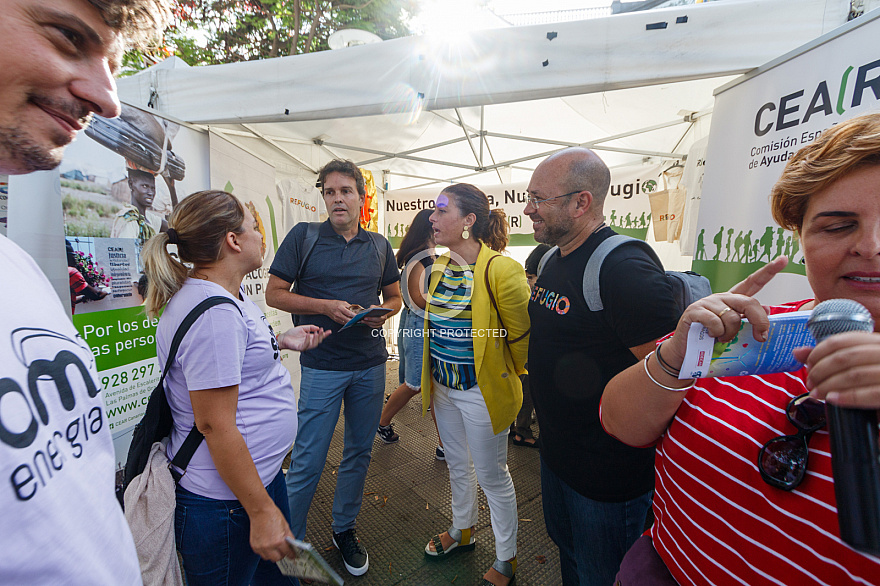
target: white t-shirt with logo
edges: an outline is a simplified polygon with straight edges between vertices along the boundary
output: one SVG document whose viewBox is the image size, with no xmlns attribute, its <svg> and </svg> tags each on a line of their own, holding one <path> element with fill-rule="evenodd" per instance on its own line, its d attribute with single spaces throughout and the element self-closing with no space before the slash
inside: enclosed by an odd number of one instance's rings
<svg viewBox="0 0 880 586">
<path fill-rule="evenodd" d="M 115 496 L 115 456 L 92 351 L 77 332 L 50 283 L 29 255 L 5 237 L 0 236 L 0 276 L 18 292 L 0 305 L 0 584 L 64 584 L 121 585 L 142 584 L 134 542 Z"/>
</svg>

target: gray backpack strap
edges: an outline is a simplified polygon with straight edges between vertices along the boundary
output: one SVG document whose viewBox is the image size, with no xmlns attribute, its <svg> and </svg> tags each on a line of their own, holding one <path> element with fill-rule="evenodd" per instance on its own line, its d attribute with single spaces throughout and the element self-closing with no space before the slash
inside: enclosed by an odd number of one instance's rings
<svg viewBox="0 0 880 586">
<path fill-rule="evenodd" d="M 553 246 L 544 254 L 540 260 L 537 268 L 537 272 L 536 276 L 540 276 L 540 275 L 544 268 L 547 263 L 552 256 L 560 248 L 557 246 Z"/>
<path fill-rule="evenodd" d="M 584 298 L 590 311 L 601 311 L 604 307 L 601 297 L 599 280 L 602 264 L 607 256 L 619 246 L 630 242 L 638 244 L 649 256 L 658 267 L 663 271 L 663 265 L 658 255 L 650 245 L 643 241 L 619 234 L 607 239 L 600 244 L 591 256 L 585 268 L 583 279 L 583 290 Z M 666 278 L 670 283 L 678 311 L 678 317 L 693 302 L 712 293 L 711 284 L 707 278 L 691 271 L 664 271 Z"/>
<path fill-rule="evenodd" d="M 600 273 L 602 265 L 605 259 L 615 248 L 629 241 L 642 242 L 638 240 L 624 235 L 616 234 L 600 243 L 596 250 L 591 255 L 585 268 L 583 279 L 583 290 L 584 298 L 590 311 L 600 311 L 604 308 L 601 297 L 600 290 Z"/>
</svg>

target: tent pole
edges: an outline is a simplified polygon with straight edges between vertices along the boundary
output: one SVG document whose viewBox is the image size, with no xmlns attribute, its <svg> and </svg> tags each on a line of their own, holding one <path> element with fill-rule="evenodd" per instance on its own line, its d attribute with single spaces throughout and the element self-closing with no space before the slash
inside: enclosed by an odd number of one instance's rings
<svg viewBox="0 0 880 586">
<path fill-rule="evenodd" d="M 334 152 L 329 148 L 323 143 L 323 142 L 316 145 L 328 154 L 334 159 L 344 159 L 340 155 Z"/>
<path fill-rule="evenodd" d="M 484 112 L 485 106 L 481 106 L 481 128 L 479 132 L 481 140 L 481 146 L 480 165 L 479 169 L 495 169 L 500 183 L 504 183 L 499 168 L 507 165 L 497 165 L 497 162 L 486 138 L 490 134 L 484 128 Z M 436 116 L 442 120 L 449 123 L 462 128 L 467 131 L 473 133 L 477 131 L 466 125 L 460 117 L 458 122 L 449 119 L 445 117 L 438 112 L 431 112 Z M 484 143 L 491 160 L 494 167 L 485 168 L 482 153 L 482 147 Z"/>
<path fill-rule="evenodd" d="M 482 136 L 490 136 L 507 139 L 558 145 L 562 147 L 571 147 L 578 146 L 589 147 L 598 144 L 666 128 L 686 123 L 692 124 L 696 119 L 712 114 L 712 108 L 701 111 L 690 113 L 686 116 L 669 121 L 605 137 L 584 143 L 573 143 L 541 138 L 492 132 L 481 129 L 478 133 Z M 464 124 L 461 120 L 457 122 L 446 117 L 437 112 L 431 112 L 436 116 L 449 123 L 464 128 L 473 133 L 478 131 Z"/>
<path fill-rule="evenodd" d="M 242 143 L 231 136 L 229 136 L 217 131 L 218 129 L 208 126 L 209 134 L 213 134 L 232 144 L 263 162 L 269 165 L 273 164 L 265 157 L 259 154 L 252 149 Z"/>
<path fill-rule="evenodd" d="M 487 140 L 484 138 L 485 145 L 493 165 L 496 165 L 496 160 Z M 500 183 L 504 184 L 503 178 L 500 171 L 500 168 L 496 167 L 496 173 L 498 176 Z"/>
<path fill-rule="evenodd" d="M 486 173 L 485 171 L 476 172 L 443 179 L 441 178 L 407 174 L 390 171 L 388 173 L 395 176 L 408 178 L 428 180 L 428 183 L 408 187 L 405 189 L 413 189 L 428 186 L 439 183 L 455 183 L 462 179 L 466 179 Z"/>
<path fill-rule="evenodd" d="M 657 151 L 651 151 L 636 149 L 632 149 L 599 145 L 591 145 L 587 144 L 577 146 L 583 146 L 597 150 L 641 155 L 649 157 L 657 157 L 675 159 L 684 159 L 687 157 L 686 153 L 677 153 Z"/>
<path fill-rule="evenodd" d="M 404 155 L 408 155 L 458 143 L 467 139 L 463 137 L 461 137 L 413 149 L 399 153 L 386 153 L 384 156 L 360 162 L 359 165 L 365 165 L 392 159 Z"/>
<path fill-rule="evenodd" d="M 264 133 L 265 137 L 280 143 L 286 143 L 297 144 L 305 146 L 310 146 L 314 144 L 313 140 L 305 139 L 299 139 L 268 134 Z M 217 131 L 222 131 L 223 135 L 240 136 L 252 138 L 253 136 L 253 132 L 244 132 L 246 131 L 231 128 L 212 126 Z"/>
<path fill-rule="evenodd" d="M 256 137 L 266 142 L 281 152 L 301 166 L 313 173 L 317 175 L 317 170 L 314 169 L 309 165 L 279 145 L 277 142 L 256 130 L 247 124 L 242 124 L 241 126 L 252 133 Z"/>
<path fill-rule="evenodd" d="M 696 121 L 690 123 L 673 148 L 675 151 L 681 144 L 690 131 L 694 128 Z"/>
<path fill-rule="evenodd" d="M 486 136 L 491 136 L 496 138 L 557 145 L 563 148 L 569 147 L 582 146 L 588 148 L 607 142 L 677 125 L 684 124 L 685 120 L 679 119 L 676 120 L 611 136 L 582 143 L 576 143 L 518 135 L 513 135 L 488 131 Z"/>
<path fill-rule="evenodd" d="M 482 168 L 483 164 L 483 149 L 485 141 L 485 137 L 484 135 L 485 129 L 484 118 L 485 110 L 485 106 L 481 105 L 480 108 L 480 145 L 479 164 Z"/>
<path fill-rule="evenodd" d="M 595 146 L 593 150 L 603 150 L 613 152 L 619 152 L 629 154 L 636 154 L 653 157 L 658 157 L 674 159 L 682 159 L 687 156 L 684 154 L 659 152 L 603 146 Z M 547 157 L 567 147 L 561 147 L 556 149 L 494 164 L 482 168 L 483 171 L 488 171 L 503 167 L 512 166 L 517 163 Z M 586 146 L 574 144 L 573 146 Z"/>
<path fill-rule="evenodd" d="M 329 146 L 366 153 L 381 155 L 391 158 L 398 158 L 415 161 L 472 170 L 475 166 L 450 162 L 410 156 L 399 153 L 393 153 L 349 145 L 345 145 L 334 143 L 329 143 L 319 139 L 315 139 L 318 146 Z"/>
<path fill-rule="evenodd" d="M 489 146 L 486 137 L 491 137 L 537 143 L 556 145 L 561 148 L 576 147 L 592 148 L 596 150 L 669 158 L 682 159 L 685 155 L 608 146 L 603 146 L 603 143 L 678 125 L 687 123 L 693 126 L 695 119 L 711 114 L 712 108 L 702 111 L 693 113 L 681 118 L 583 143 L 573 143 L 554 140 L 492 132 L 481 129 L 479 133 L 481 140 L 481 147 L 484 141 L 488 150 Z M 486 166 L 481 163 L 478 169 L 491 170 L 506 166 L 511 166 L 516 163 L 548 156 L 557 151 L 551 151 L 498 164 L 493 158 L 493 165 Z M 449 123 L 471 132 L 475 131 L 464 123 L 457 109 L 454 109 L 459 118 L 457 122 L 449 119 L 437 112 L 433 112 L 436 116 Z M 499 172 L 499 180 L 503 182 Z M 481 128 L 483 122 L 481 117 Z M 491 149 L 489 151 L 491 157 Z"/>
<path fill-rule="evenodd" d="M 464 133 L 467 139 L 469 145 L 475 158 L 478 167 L 482 167 L 482 162 L 481 158 L 478 154 L 474 146 L 469 133 L 463 121 L 462 117 L 458 108 L 454 109 L 459 122 L 459 125 Z"/>
</svg>

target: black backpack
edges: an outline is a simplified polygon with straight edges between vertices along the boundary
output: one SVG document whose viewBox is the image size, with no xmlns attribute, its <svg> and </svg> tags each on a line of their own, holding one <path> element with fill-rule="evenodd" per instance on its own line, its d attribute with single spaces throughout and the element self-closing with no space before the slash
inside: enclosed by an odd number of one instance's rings
<svg viewBox="0 0 880 586">
<path fill-rule="evenodd" d="M 299 294 L 299 287 L 298 282 L 305 269 L 308 259 L 318 240 L 320 228 L 324 222 L 309 222 L 300 247 L 302 254 L 300 262 L 291 291 L 295 293 Z M 381 283 L 384 273 L 386 261 L 387 247 L 384 237 L 378 233 L 365 230 L 369 236 L 379 258 L 381 274 L 379 278 L 378 293 L 381 295 L 382 288 Z M 292 321 L 294 326 L 300 325 L 301 320 L 299 314 L 291 314 Z"/>
<path fill-rule="evenodd" d="M 145 470 L 152 445 L 170 435 L 173 424 L 171 409 L 168 403 L 164 387 L 164 380 L 175 358 L 179 346 L 189 329 L 200 316 L 211 307 L 225 303 L 231 304 L 240 310 L 233 300 L 224 296 L 213 296 L 204 300 L 188 313 L 174 335 L 164 369 L 156 387 L 151 393 L 144 416 L 134 429 L 124 469 L 124 478 L 122 486 L 117 489 L 117 497 L 122 505 L 124 492 L 133 479 Z M 194 425 L 170 463 L 169 468 L 176 483 L 183 475 L 177 472 L 174 467 L 184 471 L 204 437 Z"/>
<path fill-rule="evenodd" d="M 624 244 L 633 243 L 644 249 L 658 266 L 662 268 L 662 263 L 654 250 L 646 242 L 623 235 L 617 234 L 601 242 L 588 261 L 583 275 L 583 290 L 584 298 L 590 311 L 599 311 L 603 309 L 603 305 L 600 293 L 599 276 L 604 259 L 617 247 Z M 679 317 L 689 305 L 697 300 L 712 294 L 711 286 L 708 278 L 691 271 L 664 271 L 672 286 Z M 550 257 L 559 249 L 554 246 L 544 254 L 539 263 L 537 271 L 539 276 Z"/>
</svg>

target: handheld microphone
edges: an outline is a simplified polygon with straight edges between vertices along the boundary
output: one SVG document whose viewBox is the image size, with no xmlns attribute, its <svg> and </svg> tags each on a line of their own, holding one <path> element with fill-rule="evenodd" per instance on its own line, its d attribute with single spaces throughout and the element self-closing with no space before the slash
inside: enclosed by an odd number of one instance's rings
<svg viewBox="0 0 880 586">
<path fill-rule="evenodd" d="M 876 410 L 844 408 L 826 403 L 827 424 L 829 429 L 832 459 L 832 466 L 840 532 L 842 540 L 854 548 L 867 553 L 880 556 L 880 448 L 878 444 L 878 422 Z M 868 310 L 858 302 L 847 299 L 833 299 L 819 303 L 813 311 L 808 323 L 809 330 L 818 343 L 835 334 L 853 331 L 874 331 L 874 322 Z"/>
</svg>

